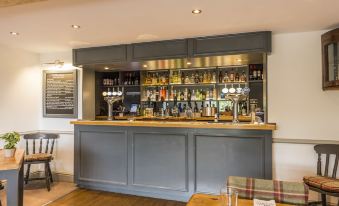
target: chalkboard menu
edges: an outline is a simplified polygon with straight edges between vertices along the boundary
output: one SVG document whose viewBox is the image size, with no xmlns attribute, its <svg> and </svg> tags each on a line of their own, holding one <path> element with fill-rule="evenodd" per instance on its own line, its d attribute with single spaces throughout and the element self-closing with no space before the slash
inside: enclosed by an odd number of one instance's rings
<svg viewBox="0 0 339 206">
<path fill-rule="evenodd" d="M 48 71 L 43 71 L 43 116 L 46 117 L 72 118 L 77 118 L 77 74 L 77 70 L 65 71 Z"/>
</svg>

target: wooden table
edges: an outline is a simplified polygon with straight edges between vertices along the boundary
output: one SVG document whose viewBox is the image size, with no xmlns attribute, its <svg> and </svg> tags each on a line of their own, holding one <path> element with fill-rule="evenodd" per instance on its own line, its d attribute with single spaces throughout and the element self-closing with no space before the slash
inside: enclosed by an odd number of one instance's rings
<svg viewBox="0 0 339 206">
<path fill-rule="evenodd" d="M 14 157 L 10 158 L 5 158 L 4 155 L 4 151 L 0 149 L 0 179 L 1 181 L 6 180 L 7 204 L 9 206 L 22 206 L 23 204 L 23 172 L 24 166 L 23 168 L 24 158 L 24 150 L 20 149 L 17 149 Z"/>
<path fill-rule="evenodd" d="M 221 201 L 220 200 L 219 196 L 214 195 L 200 194 L 194 194 L 191 198 L 187 205 L 188 206 L 223 206 Z M 253 206 L 253 202 L 252 200 L 238 199 L 238 206 Z M 278 203 L 275 205 L 280 206 L 290 206 L 292 205 L 284 204 L 280 204 Z"/>
</svg>

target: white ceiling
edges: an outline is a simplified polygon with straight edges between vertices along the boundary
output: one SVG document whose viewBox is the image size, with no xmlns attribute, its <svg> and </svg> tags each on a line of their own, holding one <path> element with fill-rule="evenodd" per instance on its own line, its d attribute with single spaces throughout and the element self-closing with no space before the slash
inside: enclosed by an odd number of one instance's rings
<svg viewBox="0 0 339 206">
<path fill-rule="evenodd" d="M 28 4 L 0 8 L 0 44 L 21 48 L 39 53 L 64 51 L 74 48 L 137 42 L 211 35 L 254 31 L 269 30 L 276 32 L 294 32 L 329 29 L 339 26 L 339 0 L 50 0 Z M 196 8 L 202 9 L 203 13 L 199 15 L 194 15 L 190 12 Z M 72 24 L 82 25 L 80 30 L 71 29 Z M 19 32 L 20 36 L 11 36 L 10 31 Z"/>
</svg>

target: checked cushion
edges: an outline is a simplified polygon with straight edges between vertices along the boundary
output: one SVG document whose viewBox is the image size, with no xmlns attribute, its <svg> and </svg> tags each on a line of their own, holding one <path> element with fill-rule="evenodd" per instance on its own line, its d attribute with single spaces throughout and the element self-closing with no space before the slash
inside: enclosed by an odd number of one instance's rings
<svg viewBox="0 0 339 206">
<path fill-rule="evenodd" d="M 303 183 L 295 182 L 290 182 L 274 180 L 268 180 L 251 178 L 243 177 L 229 176 L 227 182 L 227 186 L 237 190 L 239 198 L 248 199 L 274 200 L 278 203 L 283 203 L 297 205 L 307 205 L 309 193 L 308 186 Z"/>
<path fill-rule="evenodd" d="M 303 178 L 305 183 L 310 186 L 323 190 L 329 192 L 339 192 L 339 180 L 337 179 L 327 177 L 319 176 L 307 176 Z"/>
</svg>

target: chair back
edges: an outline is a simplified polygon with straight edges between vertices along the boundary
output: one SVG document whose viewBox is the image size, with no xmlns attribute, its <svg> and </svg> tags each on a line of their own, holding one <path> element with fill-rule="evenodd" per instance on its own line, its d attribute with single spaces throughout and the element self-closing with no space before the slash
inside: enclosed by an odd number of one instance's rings
<svg viewBox="0 0 339 206">
<path fill-rule="evenodd" d="M 32 147 L 32 154 L 41 153 L 48 153 L 52 154 L 53 152 L 55 141 L 55 140 L 59 138 L 59 135 L 57 134 L 45 133 L 33 133 L 31 134 L 25 134 L 23 138 L 26 140 L 26 155 L 28 155 L 30 154 L 29 149 L 29 141 L 31 141 L 33 146 Z M 36 152 L 36 141 L 38 142 L 39 146 L 38 150 Z M 45 145 L 45 149 L 43 151 L 43 145 Z"/>
<path fill-rule="evenodd" d="M 249 199 L 274 200 L 278 203 L 281 203 L 297 205 L 308 205 L 308 199 L 309 193 L 308 186 L 303 183 L 291 182 L 272 180 L 268 180 L 251 178 L 243 177 L 229 176 L 227 180 L 227 186 L 236 190 L 238 193 L 239 198 L 245 199 Z"/>
<path fill-rule="evenodd" d="M 317 175 L 321 176 L 330 177 L 329 173 L 330 157 L 331 156 L 335 156 L 334 164 L 331 177 L 334 178 L 336 178 L 337 171 L 338 165 L 339 145 L 331 144 L 320 144 L 314 146 L 314 150 L 315 150 L 318 156 L 317 167 Z M 324 173 L 322 173 L 322 161 L 321 157 L 323 153 L 326 157 L 326 159 Z"/>
</svg>

